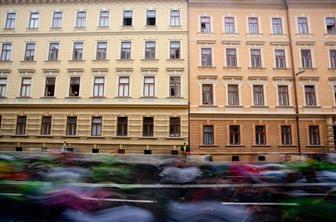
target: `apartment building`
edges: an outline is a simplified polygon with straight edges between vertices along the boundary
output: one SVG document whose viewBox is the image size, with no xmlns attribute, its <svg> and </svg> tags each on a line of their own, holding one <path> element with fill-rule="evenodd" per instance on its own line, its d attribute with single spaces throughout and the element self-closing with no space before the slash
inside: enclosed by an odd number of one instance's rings
<svg viewBox="0 0 336 222">
<path fill-rule="evenodd" d="M 310 1 L 306 0 L 256 0 L 252 1 L 238 0 L 189 0 L 189 25 L 190 97 L 190 143 L 193 154 L 212 154 L 215 159 L 261 161 L 273 159 L 270 154 L 308 154 L 323 153 L 335 151 L 336 119 L 335 99 L 336 73 L 336 2 L 329 0 Z"/>
<path fill-rule="evenodd" d="M 114 1 L 56 1 L 52 0 L 44 1 L 20 1 L 0 0 L 0 9 L 0 150 L 51 150 L 59 148 L 65 141 L 75 152 L 136 153 L 169 154 L 188 141 L 188 82 L 187 2 L 183 0 L 155 1 L 151 0 Z"/>
</svg>

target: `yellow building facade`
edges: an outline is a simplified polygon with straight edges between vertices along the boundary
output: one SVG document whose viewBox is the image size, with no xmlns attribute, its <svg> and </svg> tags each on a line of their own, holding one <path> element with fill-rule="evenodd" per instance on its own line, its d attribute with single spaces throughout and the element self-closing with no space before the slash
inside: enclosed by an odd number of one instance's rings
<svg viewBox="0 0 336 222">
<path fill-rule="evenodd" d="M 3 0 L 0 9 L 1 26 L 0 37 L 1 52 L 0 73 L 0 105 L 1 127 L 0 145 L 2 150 L 52 150 L 60 147 L 64 142 L 76 152 L 139 153 L 170 154 L 172 150 L 177 149 L 188 140 L 188 69 L 187 2 L 182 0 L 164 1 L 117 1 L 11 1 Z"/>
<path fill-rule="evenodd" d="M 273 158 L 270 154 L 286 154 L 291 155 L 325 153 L 335 151 L 335 86 L 336 6 L 335 1 L 324 0 L 318 1 L 292 0 L 242 1 L 222 0 L 189 0 L 189 22 L 190 99 L 190 145 L 194 154 L 213 154 L 215 158 L 230 160 L 268 161 Z"/>
</svg>

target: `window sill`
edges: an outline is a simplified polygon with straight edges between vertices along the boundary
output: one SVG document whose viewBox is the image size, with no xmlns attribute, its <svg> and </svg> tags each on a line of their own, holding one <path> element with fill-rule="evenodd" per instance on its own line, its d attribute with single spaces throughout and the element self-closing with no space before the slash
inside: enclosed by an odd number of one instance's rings
<svg viewBox="0 0 336 222">
<path fill-rule="evenodd" d="M 91 139 L 90 138 L 92 139 L 99 138 L 104 138 L 104 136 L 100 135 L 102 136 L 88 136 L 87 138 Z"/>
<path fill-rule="evenodd" d="M 13 61 L 9 60 L 1 60 L 0 63 L 13 63 Z"/>
<path fill-rule="evenodd" d="M 202 31 L 197 33 L 199 35 L 205 35 L 203 34 L 208 35 L 213 35 L 216 33 L 212 32 L 205 32 Z"/>
<path fill-rule="evenodd" d="M 131 139 L 131 137 L 127 136 L 114 136 L 111 138 L 118 139 Z"/>
<path fill-rule="evenodd" d="M 15 98 L 19 99 L 31 99 L 33 97 L 27 96 L 19 96 Z"/>
<path fill-rule="evenodd" d="M 182 28 L 182 25 L 169 25 L 169 28 Z"/>
<path fill-rule="evenodd" d="M 144 97 L 140 97 L 140 99 L 156 99 L 159 97 L 151 96 L 142 96 Z"/>
<path fill-rule="evenodd" d="M 203 147 L 209 147 L 213 148 L 214 147 L 218 147 L 218 145 L 216 144 L 211 145 L 209 144 L 201 144 L 198 146 Z"/>
<path fill-rule="evenodd" d="M 219 106 L 215 105 L 206 105 L 202 104 L 204 105 L 199 105 L 199 107 L 206 108 L 216 108 Z"/>
<path fill-rule="evenodd" d="M 296 33 L 296 36 L 313 36 L 313 34 L 311 33 Z"/>
<path fill-rule="evenodd" d="M 106 97 L 104 96 L 93 96 L 88 98 L 92 99 L 106 99 Z"/>
<path fill-rule="evenodd" d="M 231 148 L 245 148 L 245 145 L 237 144 L 238 145 L 230 144 L 228 145 L 227 145 L 224 147 Z"/>
<path fill-rule="evenodd" d="M 54 136 L 52 135 L 36 135 L 36 137 L 47 138 L 52 138 Z"/>
<path fill-rule="evenodd" d="M 65 97 L 65 99 L 81 99 L 81 97 L 77 96 L 67 96 L 69 97 Z"/>
<path fill-rule="evenodd" d="M 298 146 L 294 144 L 284 145 L 282 144 L 277 146 L 281 148 L 291 147 L 295 147 Z"/>
<path fill-rule="evenodd" d="M 226 105 L 225 108 L 243 108 L 243 105 Z"/>
<path fill-rule="evenodd" d="M 105 59 L 94 59 L 91 61 L 96 62 L 108 62 L 111 60 Z"/>
<path fill-rule="evenodd" d="M 55 30 L 60 31 L 62 30 L 62 27 L 50 27 L 50 31 L 51 29 L 52 31 L 54 30 L 57 31 Z"/>
<path fill-rule="evenodd" d="M 157 28 L 159 26 L 155 25 L 145 25 L 146 30 L 148 28 Z"/>
<path fill-rule="evenodd" d="M 87 27 L 85 26 L 83 27 L 73 27 L 74 30 L 86 30 Z"/>
<path fill-rule="evenodd" d="M 316 68 L 302 67 L 301 68 L 300 66 L 299 71 L 315 71 L 318 69 Z"/>
<path fill-rule="evenodd" d="M 184 99 L 184 97 L 178 96 L 170 96 L 165 98 L 169 99 Z"/>
<path fill-rule="evenodd" d="M 115 61 L 122 62 L 132 62 L 135 60 L 133 59 L 118 59 Z"/>
<path fill-rule="evenodd" d="M 0 96 L 0 99 L 7 99 L 7 97 L 5 96 Z"/>
<path fill-rule="evenodd" d="M 180 62 L 184 61 L 184 59 L 180 59 L 176 58 L 178 59 L 167 59 L 166 61 L 176 62 Z"/>
<path fill-rule="evenodd" d="M 85 62 L 85 60 L 68 60 L 68 62 Z"/>
<path fill-rule="evenodd" d="M 326 146 L 322 145 L 306 145 L 306 147 L 311 148 L 315 148 L 313 147 L 319 148 L 323 148 Z"/>
<path fill-rule="evenodd" d="M 130 29 L 134 28 L 133 25 L 122 25 L 121 28 L 124 29 Z"/>
<path fill-rule="evenodd" d="M 336 71 L 336 67 L 334 68 L 328 68 L 328 71 Z"/>
<path fill-rule="evenodd" d="M 108 26 L 97 26 L 97 29 L 101 29 L 99 30 L 104 29 L 108 29 L 110 27 Z"/>
<path fill-rule="evenodd" d="M 252 147 L 256 147 L 265 148 L 269 148 L 272 146 L 270 145 L 252 145 Z"/>
<path fill-rule="evenodd" d="M 198 66 L 198 69 L 216 69 L 216 66 Z"/>
<path fill-rule="evenodd" d="M 278 108 L 284 108 L 285 109 L 294 108 L 294 106 L 282 106 L 279 105 L 275 107 Z"/>
<path fill-rule="evenodd" d="M 34 60 L 24 60 L 19 62 L 23 63 L 36 63 L 36 61 Z"/>
<path fill-rule="evenodd" d="M 3 28 L 3 31 L 15 31 L 15 28 Z"/>
<path fill-rule="evenodd" d="M 269 108 L 269 106 L 261 105 L 252 105 L 251 108 Z"/>
<path fill-rule="evenodd" d="M 28 137 L 28 135 L 26 134 L 18 135 L 20 134 L 14 134 L 16 135 L 11 135 L 11 137 Z"/>
<path fill-rule="evenodd" d="M 181 137 L 177 136 L 179 137 L 166 137 L 167 140 L 183 140 L 186 138 Z"/>
<path fill-rule="evenodd" d="M 233 32 L 222 32 L 222 35 L 239 35 L 239 33 Z"/>
<path fill-rule="evenodd" d="M 66 135 L 63 137 L 68 138 L 80 138 L 80 136 L 76 135 Z"/>
<path fill-rule="evenodd" d="M 142 62 L 155 62 L 160 60 L 158 59 L 154 59 L 156 58 L 152 59 L 141 59 Z"/>
<path fill-rule="evenodd" d="M 285 37 L 288 35 L 286 34 L 282 34 L 284 33 L 280 34 L 276 34 L 272 33 L 271 35 L 270 33 L 270 37 Z"/>
<path fill-rule="evenodd" d="M 251 37 L 258 36 L 259 37 L 263 36 L 263 33 L 246 33 L 246 36 Z"/>
<path fill-rule="evenodd" d="M 120 99 L 128 99 L 133 97 L 127 96 L 117 96 L 113 98 Z"/>
<path fill-rule="evenodd" d="M 241 69 L 241 67 L 235 66 L 224 66 L 223 69 L 237 69 L 235 70 L 240 69 Z"/>
<path fill-rule="evenodd" d="M 27 30 L 25 31 L 38 31 L 38 26 L 37 28 L 29 27 L 25 29 Z"/>
<path fill-rule="evenodd" d="M 323 35 L 328 36 L 335 36 L 336 34 L 336 32 L 332 33 L 326 33 Z"/>
<path fill-rule="evenodd" d="M 144 140 L 149 139 L 157 139 L 157 137 L 148 137 L 142 136 L 144 137 L 139 137 L 139 139 L 146 139 Z"/>
<path fill-rule="evenodd" d="M 289 68 L 285 68 L 287 67 L 283 68 L 278 67 L 280 68 L 276 67 L 274 67 L 273 70 L 280 71 L 287 71 L 291 69 Z"/>
<path fill-rule="evenodd" d="M 56 97 L 54 96 L 43 96 L 39 98 L 43 99 L 56 99 Z"/>
<path fill-rule="evenodd" d="M 264 67 L 248 67 L 249 70 L 266 70 L 266 68 Z"/>
<path fill-rule="evenodd" d="M 303 108 L 308 108 L 317 109 L 322 107 L 320 106 L 303 106 Z"/>
<path fill-rule="evenodd" d="M 50 63 L 59 63 L 62 61 L 60 60 L 46 60 L 43 62 Z"/>
</svg>

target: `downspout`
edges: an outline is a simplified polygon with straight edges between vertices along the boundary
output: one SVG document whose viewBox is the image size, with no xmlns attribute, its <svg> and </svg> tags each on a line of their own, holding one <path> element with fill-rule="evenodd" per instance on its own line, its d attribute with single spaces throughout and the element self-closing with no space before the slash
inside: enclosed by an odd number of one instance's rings
<svg viewBox="0 0 336 222">
<path fill-rule="evenodd" d="M 296 121 L 297 139 L 297 143 L 298 147 L 299 155 L 302 155 L 301 145 L 300 136 L 300 132 L 299 115 L 298 96 L 297 83 L 295 69 L 294 54 L 293 50 L 292 35 L 290 23 L 289 9 L 288 8 L 287 0 L 281 0 L 285 8 L 286 12 L 286 20 L 287 28 L 288 32 L 289 46 L 291 61 L 291 66 L 293 83 L 294 93 Z"/>
</svg>

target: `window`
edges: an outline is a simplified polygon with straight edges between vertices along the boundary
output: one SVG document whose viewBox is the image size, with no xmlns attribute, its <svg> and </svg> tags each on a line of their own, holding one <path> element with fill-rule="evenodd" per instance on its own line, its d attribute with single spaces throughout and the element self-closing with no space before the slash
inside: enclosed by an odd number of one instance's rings
<svg viewBox="0 0 336 222">
<path fill-rule="evenodd" d="M 206 145 L 214 145 L 214 126 L 212 125 L 204 125 L 203 128 L 203 144 Z"/>
<path fill-rule="evenodd" d="M 239 89 L 237 84 L 229 84 L 228 87 L 228 105 L 231 105 L 235 106 L 239 105 Z"/>
<path fill-rule="evenodd" d="M 203 84 L 202 87 L 202 104 L 205 105 L 213 105 L 213 85 L 211 84 Z"/>
<path fill-rule="evenodd" d="M 255 131 L 256 141 L 256 145 L 265 145 L 266 143 L 266 130 L 265 126 L 261 125 L 257 125 L 256 127 L 255 125 Z"/>
<path fill-rule="evenodd" d="M 8 29 L 14 29 L 15 27 L 16 13 L 7 13 L 5 28 Z"/>
<path fill-rule="evenodd" d="M 313 125 L 314 126 L 309 126 L 309 139 L 310 145 L 320 145 L 320 139 L 319 130 L 319 126 Z"/>
<path fill-rule="evenodd" d="M 124 59 L 131 59 L 131 42 L 122 42 L 121 45 L 121 57 L 119 58 Z"/>
<path fill-rule="evenodd" d="M 178 10 L 171 10 L 170 13 L 170 26 L 180 26 L 180 11 Z"/>
<path fill-rule="evenodd" d="M 204 66 L 212 66 L 212 49 L 210 48 L 202 48 L 201 51 L 201 65 Z"/>
<path fill-rule="evenodd" d="M 154 41 L 146 41 L 145 44 L 145 59 L 155 59 L 156 55 L 155 56 L 156 44 Z"/>
<path fill-rule="evenodd" d="M 106 60 L 107 54 L 107 42 L 98 42 L 97 44 L 96 59 L 97 60 Z"/>
<path fill-rule="evenodd" d="M 234 17 L 226 17 L 224 18 L 225 28 L 225 33 L 235 33 L 235 28 Z"/>
<path fill-rule="evenodd" d="M 331 51 L 330 49 L 330 62 L 331 68 L 336 68 L 336 49 L 332 49 Z"/>
<path fill-rule="evenodd" d="M 305 92 L 306 106 L 316 106 L 317 104 L 316 100 L 315 87 L 314 85 L 306 85 L 304 86 Z"/>
<path fill-rule="evenodd" d="M 279 35 L 283 34 L 282 25 L 282 19 L 280 18 L 272 18 L 272 26 L 273 34 L 275 35 Z"/>
<path fill-rule="evenodd" d="M 16 131 L 16 135 L 24 135 L 26 134 L 26 130 L 27 118 L 26 116 L 18 116 L 17 119 Z"/>
<path fill-rule="evenodd" d="M 180 97 L 181 95 L 181 77 L 179 76 L 170 76 L 169 81 L 170 93 L 170 97 Z"/>
<path fill-rule="evenodd" d="M 79 11 L 78 13 L 77 11 L 76 24 L 76 28 L 81 28 L 86 27 L 86 12 L 84 11 Z"/>
<path fill-rule="evenodd" d="M 206 16 L 201 16 L 201 32 L 211 32 L 211 30 L 210 17 Z"/>
<path fill-rule="evenodd" d="M 51 61 L 56 61 L 58 60 L 59 48 L 59 43 L 50 43 L 49 45 L 49 49 L 48 60 Z"/>
<path fill-rule="evenodd" d="M 257 106 L 263 106 L 264 104 L 264 90 L 263 85 L 253 85 L 253 93 L 254 105 Z"/>
<path fill-rule="evenodd" d="M 276 49 L 278 50 L 275 50 L 275 56 L 276 68 L 286 68 L 285 50 L 280 49 Z"/>
<path fill-rule="evenodd" d="M 35 43 L 27 43 L 26 45 L 25 56 L 24 60 L 27 61 L 34 61 L 35 49 Z"/>
<path fill-rule="evenodd" d="M 30 13 L 30 15 L 29 28 L 38 28 L 39 18 L 39 13 L 37 12 L 34 12 Z"/>
<path fill-rule="evenodd" d="M 123 14 L 123 26 L 132 26 L 132 23 L 133 11 L 124 11 Z"/>
<path fill-rule="evenodd" d="M 91 132 L 91 136 L 101 136 L 102 134 L 102 117 L 92 117 L 92 123 Z"/>
<path fill-rule="evenodd" d="M 83 60 L 83 42 L 76 42 L 74 43 L 73 54 L 73 58 L 72 58 L 73 60 L 78 61 Z"/>
<path fill-rule="evenodd" d="M 309 49 L 302 49 L 301 51 L 301 55 L 302 67 L 305 68 L 312 68 L 312 63 L 311 50 Z"/>
<path fill-rule="evenodd" d="M 262 67 L 261 54 L 261 50 L 259 49 L 251 49 L 251 67 L 255 68 L 259 68 Z"/>
<path fill-rule="evenodd" d="M 118 117 L 117 120 L 117 136 L 127 136 L 128 134 L 128 117 Z"/>
<path fill-rule="evenodd" d="M 156 11 L 154 10 L 147 10 L 147 18 L 146 22 L 147 20 L 146 25 L 149 26 L 155 26 L 156 24 Z"/>
<path fill-rule="evenodd" d="M 237 67 L 237 58 L 236 49 L 232 48 L 227 48 L 226 51 L 226 59 L 227 67 Z"/>
<path fill-rule="evenodd" d="M 153 77 L 144 77 L 144 97 L 154 97 L 155 95 L 155 78 Z"/>
<path fill-rule="evenodd" d="M 22 97 L 30 97 L 31 91 L 31 78 L 29 77 L 25 78 L 22 78 L 21 86 L 20 95 Z"/>
<path fill-rule="evenodd" d="M 180 46 L 180 42 L 178 41 L 171 41 L 170 44 L 170 59 L 180 59 L 181 55 L 180 56 L 181 51 Z"/>
<path fill-rule="evenodd" d="M 103 97 L 104 95 L 104 86 L 105 78 L 103 77 L 95 77 L 94 79 L 93 96 L 96 97 Z"/>
<path fill-rule="evenodd" d="M 169 122 L 169 136 L 172 137 L 180 137 L 180 118 L 178 117 L 170 117 Z"/>
<path fill-rule="evenodd" d="M 0 97 L 4 97 L 6 96 L 7 86 L 7 78 L 0 78 Z"/>
<path fill-rule="evenodd" d="M 108 27 L 109 25 L 109 11 L 102 10 L 101 12 L 100 10 L 99 19 L 99 27 Z"/>
<path fill-rule="evenodd" d="M 50 116 L 42 116 L 41 127 L 41 135 L 50 135 L 51 133 L 51 127 L 52 117 Z"/>
<path fill-rule="evenodd" d="M 249 34 L 259 34 L 259 30 L 258 19 L 257 17 L 249 17 L 248 20 Z"/>
<path fill-rule="evenodd" d="M 73 96 L 77 97 L 79 96 L 80 84 L 80 77 L 71 77 L 70 80 L 70 85 L 69 96 L 71 97 Z"/>
<path fill-rule="evenodd" d="M 53 28 L 61 28 L 62 26 L 63 13 L 61 12 L 53 12 L 52 27 Z"/>
<path fill-rule="evenodd" d="M 146 137 L 153 137 L 154 133 L 153 134 L 154 128 L 154 118 L 152 117 L 144 117 L 143 120 L 143 136 Z"/>
<path fill-rule="evenodd" d="M 288 86 L 286 85 L 279 85 L 278 88 L 278 94 L 279 106 L 289 106 L 289 99 Z"/>
<path fill-rule="evenodd" d="M 52 97 L 55 96 L 55 84 L 56 78 L 54 77 L 48 77 L 46 78 L 45 91 L 44 96 L 48 97 Z"/>
<path fill-rule="evenodd" d="M 77 127 L 77 117 L 72 117 L 68 116 L 67 118 L 66 133 L 67 136 L 74 136 L 76 135 Z"/>
<path fill-rule="evenodd" d="M 298 33 L 301 34 L 308 34 L 308 26 L 307 17 L 299 17 L 297 18 L 298 24 Z"/>
<path fill-rule="evenodd" d="M 129 90 L 130 78 L 128 77 L 119 77 L 119 81 L 118 96 L 123 97 L 128 97 L 129 95 Z"/>
<path fill-rule="evenodd" d="M 281 126 L 281 141 L 282 145 L 291 145 L 292 143 L 291 128 L 291 126 Z"/>
<path fill-rule="evenodd" d="M 12 44 L 10 43 L 3 43 L 2 46 L 1 57 L 1 61 L 10 61 L 11 53 Z"/>
<path fill-rule="evenodd" d="M 240 126 L 236 125 L 230 125 L 229 127 L 230 139 L 229 137 L 230 141 L 229 140 L 230 144 L 231 145 L 239 145 L 240 143 Z"/>
<path fill-rule="evenodd" d="M 326 23 L 327 33 L 330 34 L 336 34 L 336 18 L 334 17 L 327 17 L 326 19 Z"/>
</svg>

